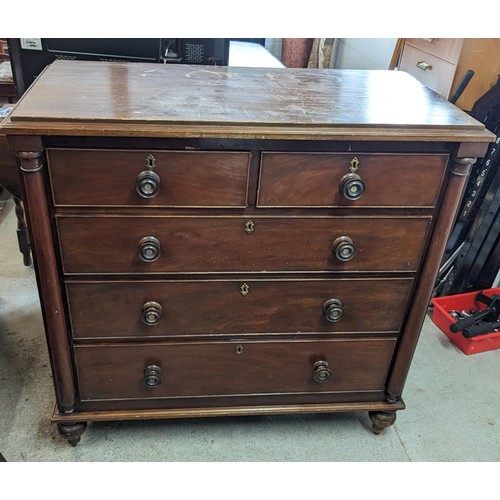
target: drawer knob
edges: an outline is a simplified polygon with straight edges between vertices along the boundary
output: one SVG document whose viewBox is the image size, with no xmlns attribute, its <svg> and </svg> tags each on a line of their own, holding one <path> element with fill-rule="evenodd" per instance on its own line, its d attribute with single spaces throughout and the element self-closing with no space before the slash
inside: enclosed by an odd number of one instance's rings
<svg viewBox="0 0 500 500">
<path fill-rule="evenodd" d="M 162 317 L 162 306 L 158 302 L 150 301 L 143 304 L 142 311 L 142 319 L 143 323 L 149 326 L 153 326 L 159 323 Z"/>
<path fill-rule="evenodd" d="M 331 378 L 332 373 L 328 366 L 328 362 L 323 360 L 319 360 L 312 365 L 312 369 L 314 380 L 319 383 L 323 383 Z"/>
<path fill-rule="evenodd" d="M 136 190 L 139 195 L 144 198 L 152 198 L 156 196 L 159 192 L 160 188 L 160 179 L 159 175 L 151 170 L 145 170 L 140 172 L 136 180 Z"/>
<path fill-rule="evenodd" d="M 152 262 L 158 259 L 161 253 L 161 246 L 160 242 L 157 238 L 150 236 L 141 239 L 139 243 L 139 250 L 138 248 L 139 257 L 145 262 Z"/>
<path fill-rule="evenodd" d="M 333 298 L 325 302 L 323 306 L 323 312 L 326 320 L 330 322 L 336 322 L 340 320 L 344 314 L 343 305 L 341 301 L 337 299 Z"/>
<path fill-rule="evenodd" d="M 346 236 L 342 236 L 333 241 L 333 251 L 337 259 L 344 262 L 353 259 L 357 252 L 357 249 L 353 241 L 350 237 Z"/>
<path fill-rule="evenodd" d="M 352 172 L 343 176 L 340 182 L 340 190 L 346 199 L 351 200 L 357 200 L 362 196 L 365 191 L 365 185 L 363 181 L 359 175 Z"/>
<path fill-rule="evenodd" d="M 144 373 L 144 382 L 147 387 L 153 387 L 158 386 L 161 382 L 161 378 L 160 376 L 161 372 L 161 368 L 156 365 L 150 365 L 145 368 Z"/>
</svg>

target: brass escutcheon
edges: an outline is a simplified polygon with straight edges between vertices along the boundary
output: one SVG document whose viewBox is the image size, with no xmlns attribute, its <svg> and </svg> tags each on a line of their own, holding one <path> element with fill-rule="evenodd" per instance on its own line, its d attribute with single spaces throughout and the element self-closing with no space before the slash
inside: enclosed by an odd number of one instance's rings
<svg viewBox="0 0 500 500">
<path fill-rule="evenodd" d="M 240 288 L 240 293 L 244 296 L 246 296 L 249 292 L 249 285 L 247 283 L 243 283 Z"/>
<path fill-rule="evenodd" d="M 236 355 L 238 355 L 238 356 L 243 354 L 243 346 L 240 344 L 238 344 L 235 349 Z"/>
<path fill-rule="evenodd" d="M 253 221 L 252 220 L 248 220 L 245 225 L 245 231 L 248 235 L 249 234 L 253 233 L 255 225 Z"/>
<path fill-rule="evenodd" d="M 156 161 L 154 156 L 151 154 L 149 154 L 146 159 L 146 167 L 151 170 L 153 170 L 156 166 L 155 161 Z"/>
<path fill-rule="evenodd" d="M 350 161 L 350 165 L 349 169 L 351 173 L 354 173 L 358 170 L 360 161 L 359 161 L 357 157 L 355 157 Z"/>
</svg>

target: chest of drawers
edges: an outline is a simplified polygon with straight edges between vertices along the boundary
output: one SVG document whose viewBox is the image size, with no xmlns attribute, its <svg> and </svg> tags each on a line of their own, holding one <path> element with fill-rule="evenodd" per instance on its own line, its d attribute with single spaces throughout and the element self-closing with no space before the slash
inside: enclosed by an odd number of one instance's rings
<svg viewBox="0 0 500 500">
<path fill-rule="evenodd" d="M 54 381 L 56 404 L 52 419 L 71 444 L 77 444 L 88 421 L 368 410 L 376 433 L 393 424 L 397 410 L 403 409 L 402 392 L 442 254 L 471 165 L 493 138 L 481 125 L 401 72 L 278 70 L 58 61 L 47 69 L 20 102 L 4 127 L 20 169 Z"/>
</svg>

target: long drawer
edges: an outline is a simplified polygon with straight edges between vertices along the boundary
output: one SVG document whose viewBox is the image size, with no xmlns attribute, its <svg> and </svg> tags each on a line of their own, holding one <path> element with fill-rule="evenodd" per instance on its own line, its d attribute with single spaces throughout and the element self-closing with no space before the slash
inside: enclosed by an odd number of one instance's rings
<svg viewBox="0 0 500 500">
<path fill-rule="evenodd" d="M 177 207 L 245 207 L 247 203 L 247 186 L 250 152 L 176 151 L 149 151 L 62 149 L 47 149 L 47 155 L 55 206 L 154 206 Z"/>
<path fill-rule="evenodd" d="M 435 204 L 448 158 L 447 155 L 431 154 L 412 155 L 408 154 L 324 153 L 296 153 L 264 152 L 261 156 L 261 166 L 258 199 L 257 206 L 263 207 L 430 207 Z M 347 186 L 343 182 L 351 172 L 359 176 L 364 184 L 365 191 L 359 198 L 354 200 L 346 198 L 341 190 L 342 186 Z"/>
<path fill-rule="evenodd" d="M 243 335 L 253 333 L 274 333 L 297 334 L 316 332 L 397 332 L 400 327 L 412 283 L 412 279 L 400 278 L 396 279 L 329 279 L 233 280 L 122 282 L 70 282 L 66 284 L 73 336 L 78 339 L 99 339 L 128 338 L 141 339 L 204 335 Z"/>
<path fill-rule="evenodd" d="M 395 343 L 394 339 L 360 339 L 347 340 L 268 342 L 258 341 L 207 343 L 176 343 L 99 346 L 78 346 L 74 347 L 81 401 L 102 400 L 196 397 L 307 393 L 330 393 L 348 391 L 380 391 L 383 387 Z"/>
<path fill-rule="evenodd" d="M 75 217 L 58 217 L 58 224 L 64 272 L 69 273 L 148 273 L 301 271 L 416 271 L 431 218 L 427 217 L 318 217 L 314 218 L 294 217 L 182 217 L 159 216 L 155 217 Z"/>
</svg>

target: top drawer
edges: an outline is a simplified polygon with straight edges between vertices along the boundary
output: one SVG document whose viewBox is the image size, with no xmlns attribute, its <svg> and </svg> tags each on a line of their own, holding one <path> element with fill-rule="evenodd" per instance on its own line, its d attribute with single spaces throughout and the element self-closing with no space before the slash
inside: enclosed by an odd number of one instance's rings
<svg viewBox="0 0 500 500">
<path fill-rule="evenodd" d="M 293 153 L 263 152 L 261 158 L 261 168 L 258 201 L 258 207 L 431 207 L 435 204 L 448 156 L 437 154 L 421 154 L 417 155 L 401 154 L 313 153 Z M 350 168 L 360 177 L 364 191 L 357 199 L 347 199 L 341 189 L 347 189 L 353 182 L 345 176 L 351 173 Z"/>
<path fill-rule="evenodd" d="M 53 193 L 54 205 L 59 206 L 155 206 L 178 207 L 245 207 L 247 203 L 247 187 L 250 152 L 174 151 L 142 151 L 74 149 L 48 149 L 47 154 Z"/>
<path fill-rule="evenodd" d="M 430 38 L 426 39 L 422 38 L 409 38 L 405 40 L 405 45 L 410 45 L 449 62 L 454 64 L 458 61 L 463 43 L 463 39 L 457 38 Z"/>
</svg>

